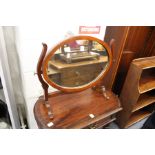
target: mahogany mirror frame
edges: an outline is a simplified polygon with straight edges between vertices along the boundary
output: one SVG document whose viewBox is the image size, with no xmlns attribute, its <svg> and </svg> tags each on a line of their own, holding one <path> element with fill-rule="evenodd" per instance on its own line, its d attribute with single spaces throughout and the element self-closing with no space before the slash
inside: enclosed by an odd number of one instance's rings
<svg viewBox="0 0 155 155">
<path fill-rule="evenodd" d="M 109 70 L 112 64 L 112 53 L 110 48 L 108 44 L 97 38 L 90 36 L 78 35 L 80 36 L 74 36 L 69 38 L 62 41 L 56 45 L 51 49 L 49 50 L 47 55 L 46 55 L 42 65 L 43 65 L 43 76 L 46 82 L 51 86 L 61 91 L 68 93 L 77 92 L 85 90 L 89 88 L 91 88 L 100 84 L 101 80 L 102 80 Z M 108 55 L 108 63 L 105 70 L 100 73 L 98 77 L 89 83 L 81 86 L 75 87 L 63 87 L 59 85 L 58 85 L 52 81 L 50 79 L 47 74 L 48 63 L 51 58 L 58 49 L 64 45 L 64 44 L 69 43 L 76 40 L 90 40 L 95 41 L 99 43 L 105 48 Z"/>
</svg>

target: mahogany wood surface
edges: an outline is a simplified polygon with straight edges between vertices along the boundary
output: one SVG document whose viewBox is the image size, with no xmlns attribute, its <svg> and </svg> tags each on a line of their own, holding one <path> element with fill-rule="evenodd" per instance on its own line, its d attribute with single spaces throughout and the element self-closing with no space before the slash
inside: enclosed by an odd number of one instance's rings
<svg viewBox="0 0 155 155">
<path fill-rule="evenodd" d="M 102 84 L 105 85 L 106 88 L 110 90 L 111 89 L 113 88 L 114 83 L 118 68 L 124 47 L 127 37 L 129 29 L 129 27 L 127 26 L 107 26 L 106 29 L 104 40 L 105 42 L 110 43 L 112 49 L 113 51 L 113 58 L 111 67 L 107 74 L 102 81 Z M 115 40 L 115 42 L 113 41 L 110 40 Z M 112 41 L 113 43 L 112 45 L 111 43 Z"/>
<path fill-rule="evenodd" d="M 108 31 L 109 33 L 105 36 L 108 38 L 112 36 L 107 35 L 109 34 L 113 34 L 113 38 L 116 38 L 116 44 L 119 43 L 119 46 L 122 46 L 121 50 L 115 52 L 122 53 L 119 65 L 114 83 L 113 84 L 113 90 L 116 94 L 120 95 L 121 90 L 126 78 L 128 70 L 132 60 L 136 58 L 140 58 L 144 57 L 153 56 L 155 55 L 155 27 L 151 26 L 129 26 L 125 27 L 128 28 L 128 32 L 126 34 L 126 40 L 125 38 L 122 42 L 121 38 L 123 38 L 124 34 L 124 27 L 121 26 L 117 27 L 108 27 Z M 114 60 L 116 56 L 114 54 Z M 117 32 L 117 33 L 115 32 L 116 30 Z M 127 52 L 130 51 L 130 53 Z"/>
<path fill-rule="evenodd" d="M 155 56 L 155 27 L 153 26 L 146 26 L 147 29 L 149 29 L 148 34 L 148 36 L 142 38 L 146 39 L 146 41 L 143 45 L 143 48 L 139 53 L 138 57 L 144 57 Z"/>
<path fill-rule="evenodd" d="M 44 43 L 42 43 L 43 47 L 41 54 L 38 61 L 37 68 L 37 72 L 38 78 L 40 82 L 42 85 L 42 87 L 44 91 L 44 97 L 46 102 L 48 99 L 48 88 L 49 86 L 48 85 L 44 80 L 42 76 L 43 71 L 42 68 L 42 64 L 44 59 L 46 55 L 47 49 L 47 45 Z"/>
<path fill-rule="evenodd" d="M 122 88 L 127 74 L 128 70 L 130 66 L 130 64 L 135 56 L 135 53 L 131 51 L 124 51 L 122 54 L 122 56 L 120 62 L 119 67 L 115 81 L 113 88 L 113 89 L 116 94 L 120 94 Z"/>
<path fill-rule="evenodd" d="M 139 58 L 140 57 L 140 53 L 143 51 L 146 44 L 150 36 L 151 31 L 152 31 L 151 27 L 147 26 L 131 26 L 130 25 L 129 30 L 126 42 L 125 41 L 125 45 L 123 51 L 130 51 L 135 52 L 136 56 L 136 58 Z"/>
<path fill-rule="evenodd" d="M 47 113 L 47 109 L 43 103 L 44 101 L 42 97 L 39 99 L 35 105 L 34 110 L 34 114 L 39 128 L 54 128 L 54 129 L 59 128 L 63 129 L 64 128 L 87 128 L 94 123 L 101 121 L 99 122 L 101 123 L 96 124 L 96 128 L 114 120 L 116 119 L 112 116 L 122 109 L 120 105 L 119 98 L 110 91 L 106 91 L 107 96 L 109 96 L 109 99 L 107 99 L 100 93 L 91 89 L 87 89 L 87 90 L 81 92 L 71 93 L 65 93 L 57 92 L 50 94 L 49 95 L 49 103 L 51 106 L 53 110 L 54 117 L 52 120 L 48 117 Z M 48 125 L 47 124 L 52 121 L 53 125 L 54 126 L 48 127 Z M 92 118 L 88 115 L 92 114 L 96 117 Z M 98 124 L 103 124 L 101 125 Z"/>
</svg>

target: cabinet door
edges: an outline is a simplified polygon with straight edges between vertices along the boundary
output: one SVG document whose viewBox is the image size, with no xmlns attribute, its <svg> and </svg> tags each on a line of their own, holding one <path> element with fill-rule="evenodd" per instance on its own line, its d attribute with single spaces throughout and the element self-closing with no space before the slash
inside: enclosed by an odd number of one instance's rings
<svg viewBox="0 0 155 155">
<path fill-rule="evenodd" d="M 127 37 L 129 29 L 129 27 L 127 26 L 107 26 L 106 29 L 104 40 L 105 42 L 109 43 L 111 39 L 115 39 L 114 49 L 113 56 L 113 61 L 111 69 L 109 71 L 103 81 L 103 86 L 104 84 L 106 88 L 111 89 L 112 89 L 113 85 L 115 79 L 119 64 L 120 60 L 124 47 Z"/>
<path fill-rule="evenodd" d="M 151 56 L 155 56 L 155 26 L 150 26 L 152 27 L 148 27 L 150 31 L 149 34 L 150 34 L 148 40 L 147 38 L 147 43 L 145 44 L 145 48 L 144 49 L 140 54 L 141 57 L 146 56 L 147 57 Z"/>
</svg>

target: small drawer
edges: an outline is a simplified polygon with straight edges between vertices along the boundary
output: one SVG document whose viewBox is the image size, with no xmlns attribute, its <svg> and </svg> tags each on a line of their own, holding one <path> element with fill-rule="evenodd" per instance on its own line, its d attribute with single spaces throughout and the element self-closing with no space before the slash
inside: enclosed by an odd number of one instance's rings
<svg viewBox="0 0 155 155">
<path fill-rule="evenodd" d="M 92 124 L 91 124 L 84 129 L 94 129 L 101 128 L 105 125 L 106 125 L 111 122 L 112 122 L 114 118 L 112 117 L 114 116 L 111 116 L 107 117 Z"/>
</svg>

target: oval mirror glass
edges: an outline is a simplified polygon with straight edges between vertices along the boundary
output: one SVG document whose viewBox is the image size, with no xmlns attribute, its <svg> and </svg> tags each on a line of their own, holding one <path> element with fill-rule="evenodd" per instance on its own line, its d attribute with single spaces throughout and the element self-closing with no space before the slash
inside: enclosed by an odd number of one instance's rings
<svg viewBox="0 0 155 155">
<path fill-rule="evenodd" d="M 108 46 L 102 41 L 96 38 L 92 37 L 85 37 L 80 36 L 78 37 L 73 37 L 62 42 L 53 48 L 45 59 L 44 68 L 44 74 L 43 72 L 44 77 L 48 83 L 57 88 L 72 89 L 87 87 L 90 85 L 92 85 L 98 81 L 104 74 L 108 68 L 110 64 L 110 58 L 111 54 L 109 52 Z"/>
</svg>

